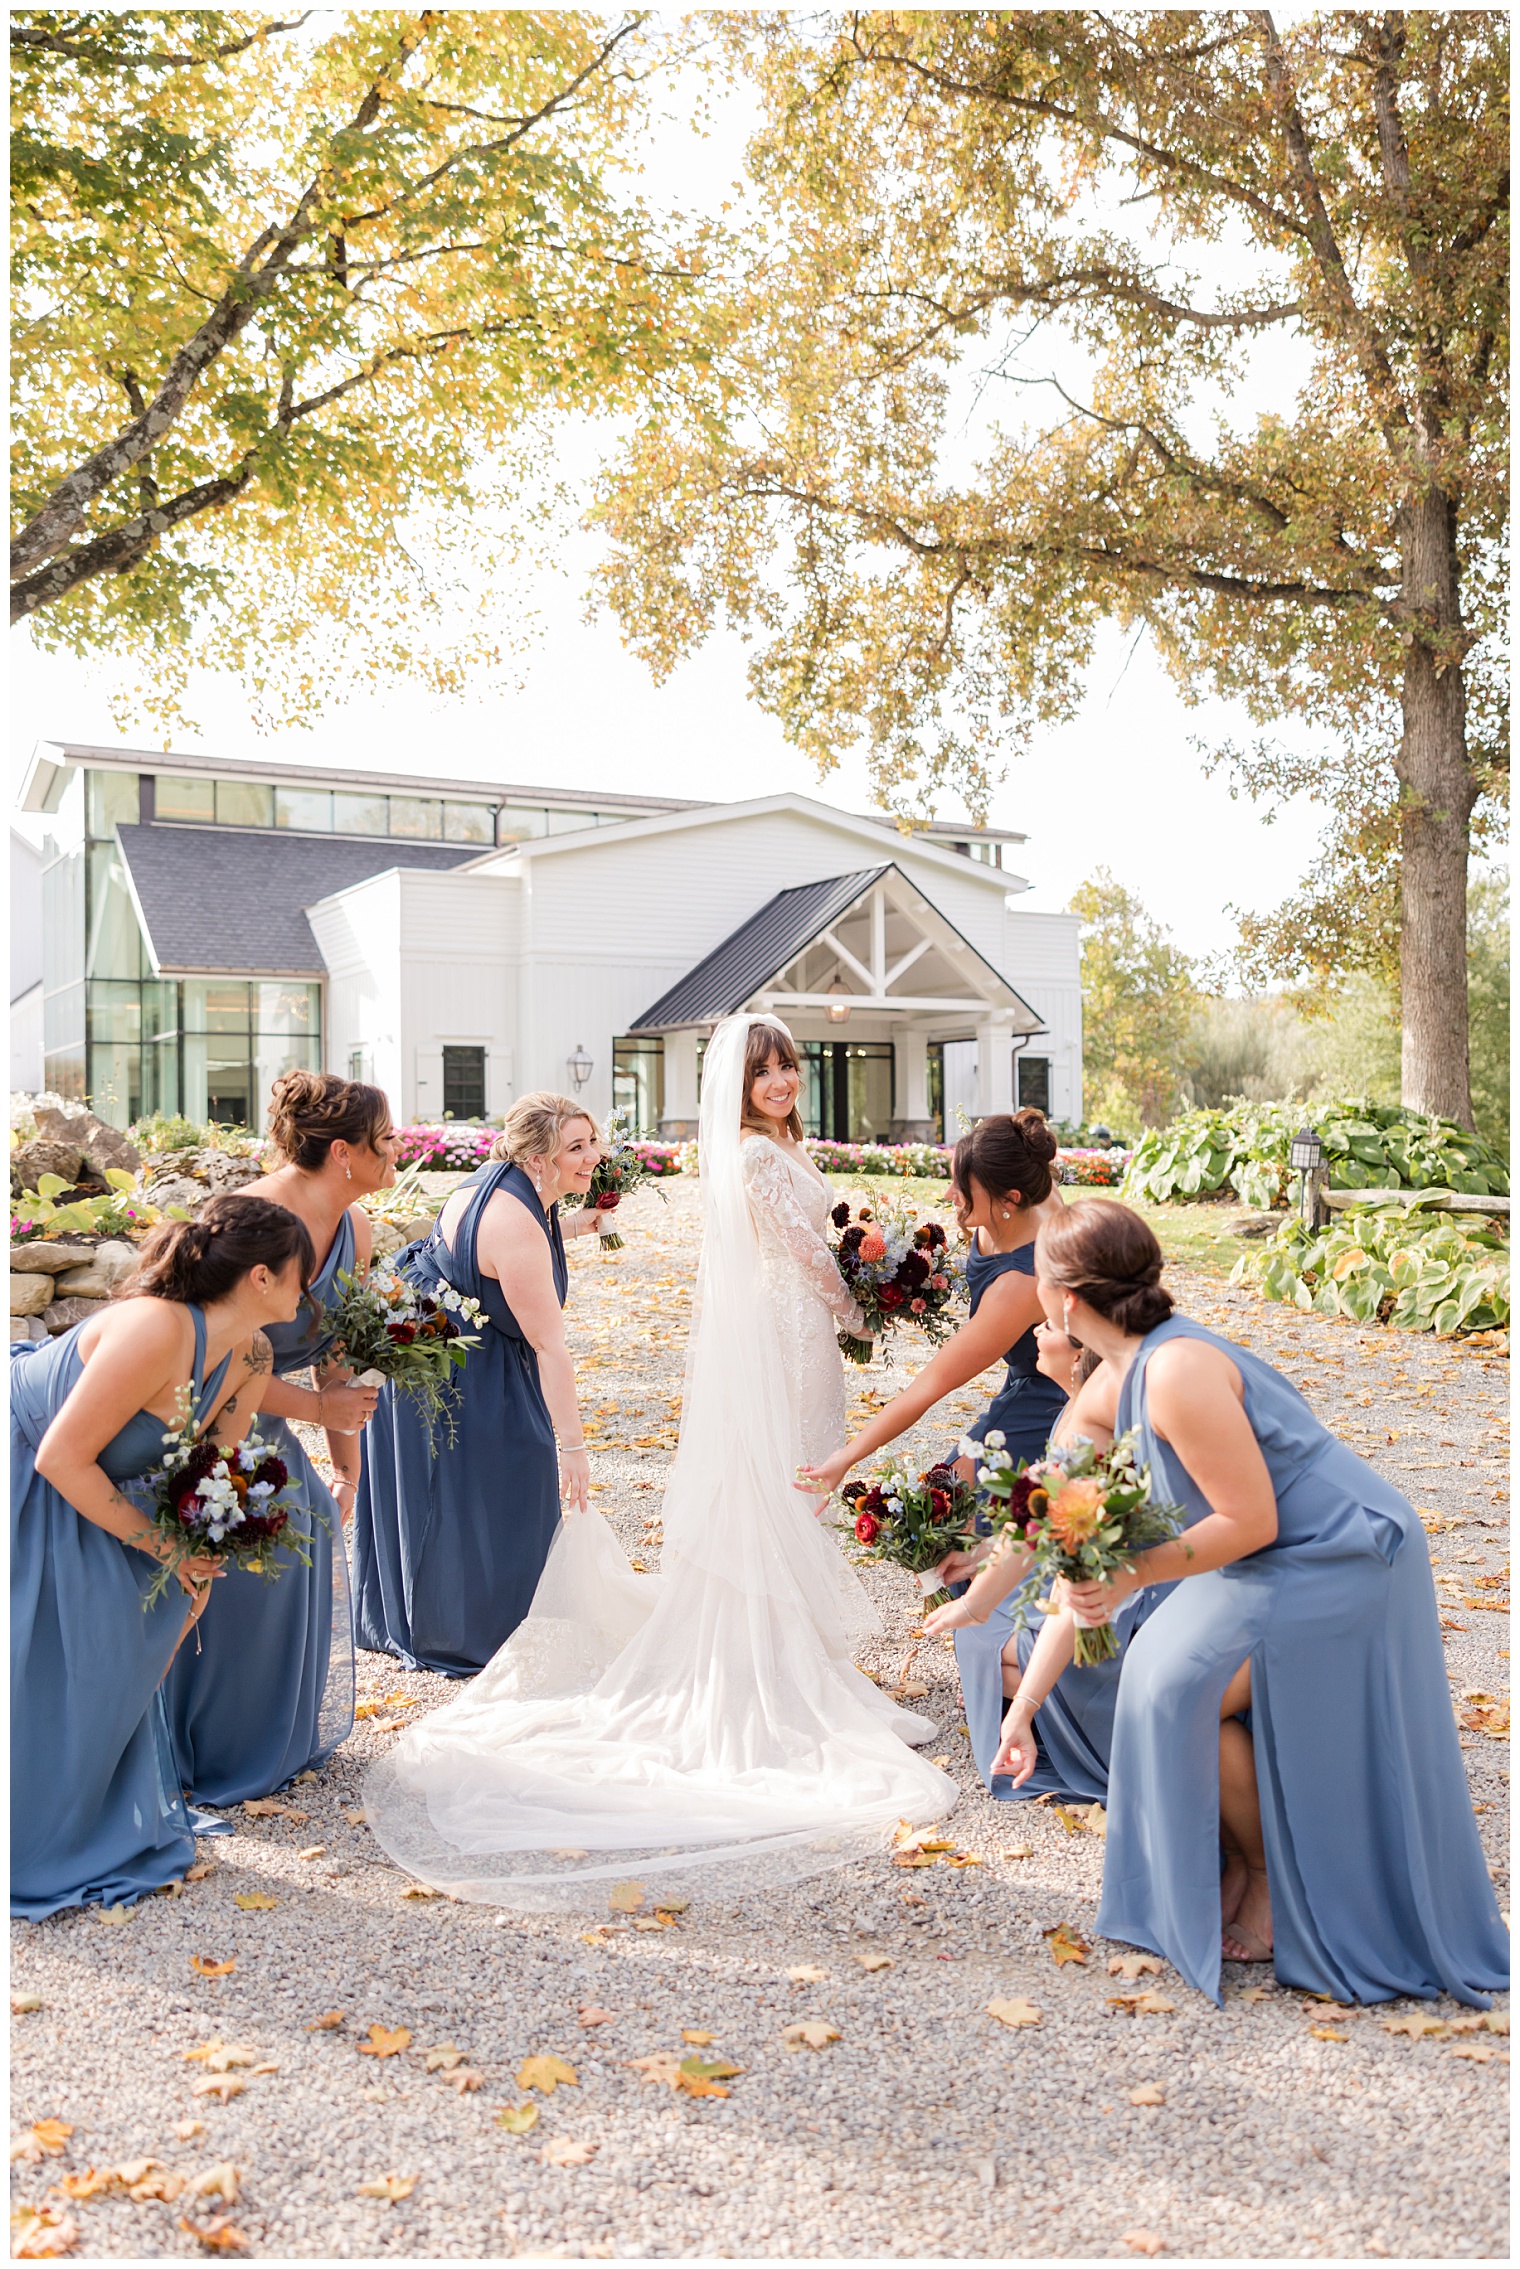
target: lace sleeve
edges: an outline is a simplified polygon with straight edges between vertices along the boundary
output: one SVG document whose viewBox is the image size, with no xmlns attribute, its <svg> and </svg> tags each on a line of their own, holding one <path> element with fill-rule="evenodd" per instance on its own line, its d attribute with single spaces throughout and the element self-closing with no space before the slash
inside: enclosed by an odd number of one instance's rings
<svg viewBox="0 0 1520 2269">
<path fill-rule="evenodd" d="M 751 1206 L 762 1211 L 770 1230 L 804 1274 L 812 1288 L 845 1330 L 859 1334 L 864 1324 L 863 1313 L 846 1288 L 828 1246 L 808 1220 L 799 1204 L 791 1170 L 768 1138 L 748 1138 L 742 1145 L 742 1169 Z"/>
</svg>

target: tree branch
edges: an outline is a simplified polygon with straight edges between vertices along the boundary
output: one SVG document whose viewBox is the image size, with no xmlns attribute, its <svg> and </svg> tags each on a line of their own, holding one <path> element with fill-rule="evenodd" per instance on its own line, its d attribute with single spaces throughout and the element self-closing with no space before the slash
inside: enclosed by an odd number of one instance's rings
<svg viewBox="0 0 1520 2269">
<path fill-rule="evenodd" d="M 92 46 L 75 39 L 12 23 L 9 36 L 12 48 L 41 52 L 112 68 L 172 68 L 193 67 L 234 58 L 273 35 L 301 28 L 314 11 L 308 10 L 296 19 L 267 22 L 241 40 L 212 48 L 201 54 L 148 51 L 134 54 Z"/>
</svg>

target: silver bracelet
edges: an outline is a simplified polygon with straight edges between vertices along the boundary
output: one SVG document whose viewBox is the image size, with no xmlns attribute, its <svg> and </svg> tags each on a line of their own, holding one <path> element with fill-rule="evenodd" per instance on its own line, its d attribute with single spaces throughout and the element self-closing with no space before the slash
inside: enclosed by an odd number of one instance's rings
<svg viewBox="0 0 1520 2269">
<path fill-rule="evenodd" d="M 583 1440 L 575 1444 L 557 1443 L 558 1454 L 575 1454 L 586 1449 L 585 1441 Z"/>
</svg>

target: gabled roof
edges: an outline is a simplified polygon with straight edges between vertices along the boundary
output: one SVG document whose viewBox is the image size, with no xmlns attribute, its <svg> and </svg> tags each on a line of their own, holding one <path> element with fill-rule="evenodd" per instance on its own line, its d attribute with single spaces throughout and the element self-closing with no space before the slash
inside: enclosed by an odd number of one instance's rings
<svg viewBox="0 0 1520 2269">
<path fill-rule="evenodd" d="M 781 973 L 813 942 L 890 876 L 909 882 L 893 861 L 880 866 L 797 886 L 778 893 L 731 933 L 628 1027 L 632 1031 L 657 1031 L 713 1023 L 734 1012 Z M 1029 1031 L 1044 1030 L 1036 1014 L 1002 975 L 934 908 L 928 917 L 967 949 L 993 988 L 1027 1017 Z"/>
<path fill-rule="evenodd" d="M 156 967 L 163 972 L 232 972 L 320 978 L 327 970 L 304 909 L 332 893 L 395 868 L 447 870 L 466 864 L 475 854 L 467 847 L 280 834 L 255 830 L 124 823 L 117 828 L 132 891 Z"/>
</svg>

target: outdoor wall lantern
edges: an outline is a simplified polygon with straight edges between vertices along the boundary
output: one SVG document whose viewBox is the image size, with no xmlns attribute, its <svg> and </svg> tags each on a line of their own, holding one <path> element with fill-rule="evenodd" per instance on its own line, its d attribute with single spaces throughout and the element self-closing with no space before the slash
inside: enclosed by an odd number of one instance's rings
<svg viewBox="0 0 1520 2269">
<path fill-rule="evenodd" d="M 850 996 L 842 980 L 836 977 L 828 989 L 827 1019 L 832 1023 L 841 1025 L 847 1022 L 851 1014 Z"/>
<path fill-rule="evenodd" d="M 567 1062 L 567 1066 L 577 1094 L 590 1079 L 594 1066 L 582 1043 L 578 1042 Z"/>
<path fill-rule="evenodd" d="M 1315 1172 L 1322 1164 L 1324 1156 L 1323 1144 L 1315 1131 L 1305 1125 L 1292 1139 L 1290 1147 L 1290 1165 L 1293 1170 L 1302 1174 Z"/>
</svg>

